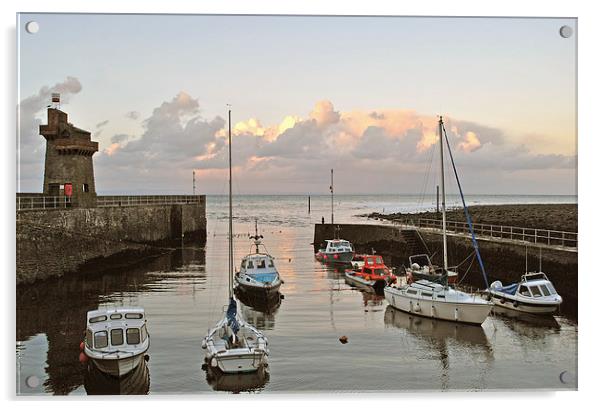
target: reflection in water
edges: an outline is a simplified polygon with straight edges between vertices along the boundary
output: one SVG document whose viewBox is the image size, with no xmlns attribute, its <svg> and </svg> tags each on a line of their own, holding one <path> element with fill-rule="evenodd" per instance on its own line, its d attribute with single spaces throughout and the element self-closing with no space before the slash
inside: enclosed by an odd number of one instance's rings
<svg viewBox="0 0 602 409">
<path fill-rule="evenodd" d="M 454 355 L 458 355 L 458 351 L 470 356 L 480 352 L 486 363 L 491 364 L 493 360 L 493 350 L 482 326 L 470 325 L 427 318 L 412 315 L 388 306 L 385 311 L 384 320 L 386 326 L 392 326 L 402 329 L 423 343 L 431 347 L 439 357 L 441 369 L 441 390 L 449 389 L 449 374 L 450 366 L 449 359 L 450 353 L 449 349 L 453 346 L 459 348 L 454 348 Z"/>
<path fill-rule="evenodd" d="M 494 314 L 499 317 L 501 322 L 515 333 L 521 337 L 519 339 L 527 338 L 529 344 L 536 342 L 545 342 L 545 338 L 551 334 L 560 333 L 561 327 L 560 323 L 552 315 L 538 315 L 520 312 L 496 306 L 494 309 Z"/>
<path fill-rule="evenodd" d="M 242 316 L 248 323 L 261 330 L 270 330 L 274 328 L 275 324 L 275 316 L 281 304 L 280 293 L 275 294 L 278 296 L 268 298 L 260 297 L 256 297 L 246 291 L 237 289 L 235 293 L 240 302 L 239 304 Z"/>
<path fill-rule="evenodd" d="M 88 395 L 144 395 L 149 393 L 150 379 L 149 369 L 144 359 L 134 370 L 125 376 L 120 378 L 110 376 L 98 370 L 95 365 L 90 363 L 85 366 L 84 373 L 84 386 Z"/>
<path fill-rule="evenodd" d="M 18 286 L 16 291 L 17 325 L 17 341 L 23 342 L 40 333 L 46 334 L 48 349 L 46 356 L 44 391 L 60 395 L 68 394 L 83 384 L 82 374 L 79 359 L 79 345 L 83 338 L 86 325 L 85 317 L 88 311 L 98 309 L 100 304 L 117 303 L 128 306 L 135 298 L 134 294 L 151 290 L 165 278 L 160 275 L 146 273 L 150 271 L 173 271 L 184 264 L 205 263 L 204 249 L 189 248 L 175 250 L 147 260 L 133 267 L 117 268 L 102 274 L 82 274 L 47 280 L 31 285 Z"/>
<path fill-rule="evenodd" d="M 258 392 L 264 389 L 269 380 L 269 373 L 267 367 L 261 367 L 258 371 L 250 373 L 230 374 L 225 374 L 218 370 L 215 370 L 208 365 L 206 365 L 206 380 L 213 390 L 236 393 L 245 392 Z"/>
</svg>

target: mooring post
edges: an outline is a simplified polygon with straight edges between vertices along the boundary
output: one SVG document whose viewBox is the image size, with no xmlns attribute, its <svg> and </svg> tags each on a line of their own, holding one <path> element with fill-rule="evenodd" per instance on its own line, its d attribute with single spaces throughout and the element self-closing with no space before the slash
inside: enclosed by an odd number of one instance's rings
<svg viewBox="0 0 602 409">
<path fill-rule="evenodd" d="M 311 196 L 308 196 L 308 213 L 311 213 Z"/>
</svg>

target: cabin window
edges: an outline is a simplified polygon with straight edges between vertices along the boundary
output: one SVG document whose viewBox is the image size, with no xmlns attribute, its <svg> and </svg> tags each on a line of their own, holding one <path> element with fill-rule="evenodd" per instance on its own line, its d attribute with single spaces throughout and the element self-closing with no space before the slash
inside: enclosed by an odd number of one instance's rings
<svg viewBox="0 0 602 409">
<path fill-rule="evenodd" d="M 557 293 L 554 287 L 551 283 L 548 283 L 547 286 L 551 294 L 555 294 Z"/>
<path fill-rule="evenodd" d="M 420 294 L 424 297 L 432 297 L 433 294 L 430 292 L 423 292 Z"/>
<path fill-rule="evenodd" d="M 241 270 L 245 268 L 245 262 L 244 259 L 241 263 Z"/>
<path fill-rule="evenodd" d="M 143 318 L 143 314 L 141 313 L 126 313 L 125 316 L 126 319 L 141 319 Z"/>
<path fill-rule="evenodd" d="M 97 348 L 104 348 L 108 346 L 108 336 L 107 331 L 99 331 L 94 334 L 94 347 Z"/>
<path fill-rule="evenodd" d="M 417 291 L 416 290 L 409 289 L 408 291 L 407 289 L 407 294 L 415 294 L 413 295 L 417 294 Z"/>
<path fill-rule="evenodd" d="M 381 276 L 385 274 L 385 270 L 381 268 L 378 268 L 374 269 L 374 274 L 379 275 Z"/>
<path fill-rule="evenodd" d="M 367 261 L 367 263 L 365 264 L 372 265 L 374 264 L 374 262 L 372 258 L 368 258 Z"/>
<path fill-rule="evenodd" d="M 145 323 L 141 328 L 141 339 L 143 343 L 146 339 L 148 335 Z"/>
<path fill-rule="evenodd" d="M 531 297 L 531 294 L 528 288 L 528 287 L 521 285 L 519 288 L 519 294 L 520 294 L 527 297 Z"/>
<path fill-rule="evenodd" d="M 445 295 L 439 295 L 436 297 L 443 299 L 445 299 Z"/>
<path fill-rule="evenodd" d="M 90 318 L 89 321 L 91 323 L 95 323 L 105 321 L 107 320 L 107 317 L 103 315 L 104 316 L 99 316 Z"/>
<path fill-rule="evenodd" d="M 119 328 L 117 329 L 112 329 L 110 333 L 111 335 L 111 344 L 115 346 L 122 345 L 123 345 L 124 340 L 123 339 L 123 329 Z"/>
<path fill-rule="evenodd" d="M 266 268 L 265 260 L 263 258 L 262 261 L 261 259 L 257 265 L 257 268 L 262 269 Z"/>
<path fill-rule="evenodd" d="M 111 314 L 109 318 L 113 320 L 120 319 L 122 318 L 122 314 L 118 314 L 119 313 L 115 314 Z"/>
<path fill-rule="evenodd" d="M 247 264 L 247 269 L 251 269 L 255 268 L 253 266 L 253 263 L 250 259 Z"/>
<path fill-rule="evenodd" d="M 272 268 L 274 267 L 274 263 L 272 259 L 270 259 L 269 262 L 268 266 Z"/>
<path fill-rule="evenodd" d="M 540 288 L 541 292 L 545 295 L 543 296 L 549 296 L 551 295 L 549 290 L 546 285 L 541 285 Z"/>
<path fill-rule="evenodd" d="M 135 345 L 140 343 L 140 329 L 138 328 L 128 328 L 126 331 L 126 336 L 127 344 L 131 345 Z"/>
<path fill-rule="evenodd" d="M 376 259 L 376 263 L 379 264 L 383 264 L 383 261 L 381 257 L 377 257 Z"/>
<path fill-rule="evenodd" d="M 541 297 L 542 295 L 541 291 L 540 291 L 538 286 L 531 286 L 530 288 L 532 293 L 534 297 Z"/>
<path fill-rule="evenodd" d="M 86 183 L 84 183 L 83 186 L 83 191 L 84 193 L 88 193 L 89 191 L 89 185 Z"/>
<path fill-rule="evenodd" d="M 86 332 L 86 336 L 85 341 L 88 346 L 92 347 L 93 345 L 93 335 L 92 331 L 88 329 Z"/>
</svg>

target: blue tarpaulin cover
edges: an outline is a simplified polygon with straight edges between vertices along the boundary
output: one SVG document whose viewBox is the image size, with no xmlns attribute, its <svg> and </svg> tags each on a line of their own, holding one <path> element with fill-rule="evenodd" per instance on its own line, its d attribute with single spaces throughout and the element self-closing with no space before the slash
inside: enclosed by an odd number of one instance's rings
<svg viewBox="0 0 602 409">
<path fill-rule="evenodd" d="M 238 332 L 239 328 L 239 323 L 238 323 L 236 318 L 237 308 L 237 304 L 235 299 L 231 297 L 230 302 L 230 303 L 228 307 L 226 317 L 227 315 L 228 320 L 228 324 L 234 333 L 235 334 Z"/>
<path fill-rule="evenodd" d="M 258 273 L 256 274 L 249 274 L 251 277 L 257 281 L 264 283 L 269 283 L 275 280 L 277 274 L 275 273 Z"/>
<path fill-rule="evenodd" d="M 519 284 L 515 283 L 505 286 L 504 286 L 498 289 L 499 291 L 512 295 L 514 295 L 516 292 L 518 285 Z"/>
</svg>

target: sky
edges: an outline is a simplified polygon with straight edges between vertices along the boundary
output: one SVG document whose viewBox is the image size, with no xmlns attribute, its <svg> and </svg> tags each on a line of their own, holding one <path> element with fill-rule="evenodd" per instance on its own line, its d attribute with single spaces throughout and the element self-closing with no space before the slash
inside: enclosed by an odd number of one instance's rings
<svg viewBox="0 0 602 409">
<path fill-rule="evenodd" d="M 22 192 L 39 192 L 42 188 L 45 141 L 38 133 L 38 126 L 45 122 L 51 92 L 61 92 L 61 107 L 74 125 L 92 131 L 92 139 L 99 142 L 99 152 L 94 155 L 97 194 L 192 194 L 192 174 L 195 170 L 197 193 L 227 194 L 227 103 L 232 108 L 234 178 L 237 194 L 329 193 L 330 169 L 334 168 L 337 193 L 434 193 L 438 163 L 437 114 L 442 116 L 465 192 L 472 194 L 576 194 L 576 34 L 569 38 L 559 36 L 559 27 L 569 25 L 576 31 L 576 19 L 490 18 L 232 16 L 21 14 L 18 19 L 19 104 L 18 189 Z M 24 28 L 28 21 L 39 22 L 39 32 L 30 35 Z"/>
</svg>

